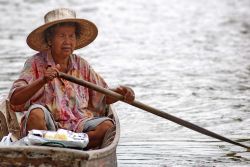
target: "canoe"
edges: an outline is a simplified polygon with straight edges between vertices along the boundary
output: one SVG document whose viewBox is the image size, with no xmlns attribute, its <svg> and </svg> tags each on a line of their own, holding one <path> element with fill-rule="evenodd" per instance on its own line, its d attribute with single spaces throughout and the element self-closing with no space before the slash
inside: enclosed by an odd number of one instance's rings
<svg viewBox="0 0 250 167">
<path fill-rule="evenodd" d="M 115 122 L 115 126 L 109 130 L 106 134 L 102 145 L 100 149 L 86 151 L 66 148 L 55 147 L 39 146 L 0 146 L 0 166 L 3 167 L 23 167 L 27 166 L 32 167 L 81 167 L 113 167 L 117 166 L 117 161 L 116 150 L 118 143 L 120 135 L 120 127 L 118 118 L 116 113 L 112 107 L 109 107 L 108 116 L 112 118 Z M 9 104 L 7 100 L 2 100 L 0 103 L 0 139 L 5 136 L 10 132 L 14 134 L 18 137 L 20 130 L 18 117 L 15 112 L 10 111 Z"/>
</svg>

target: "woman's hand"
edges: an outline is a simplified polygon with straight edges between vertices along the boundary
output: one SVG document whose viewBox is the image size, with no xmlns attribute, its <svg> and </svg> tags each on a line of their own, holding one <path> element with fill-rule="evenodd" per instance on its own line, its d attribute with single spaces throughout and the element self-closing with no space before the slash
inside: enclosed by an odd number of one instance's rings
<svg viewBox="0 0 250 167">
<path fill-rule="evenodd" d="M 49 66 L 46 70 L 44 74 L 44 75 L 43 79 L 45 83 L 47 83 L 51 81 L 55 78 L 58 77 L 59 72 L 60 68 L 60 66 L 58 63 L 55 67 L 51 67 Z"/>
<path fill-rule="evenodd" d="M 124 101 L 128 103 L 132 103 L 133 102 L 135 98 L 135 94 L 133 90 L 129 87 L 125 86 L 119 86 L 116 88 L 111 90 L 113 91 L 120 94 L 124 97 Z M 111 97 L 107 97 L 106 102 L 107 104 L 111 104 L 116 102 L 119 101 Z"/>
<path fill-rule="evenodd" d="M 58 76 L 59 68 L 60 70 L 60 65 L 56 65 L 56 67 L 48 67 L 46 70 L 43 78 L 40 78 L 29 84 L 16 88 L 16 89 L 12 95 L 10 101 L 11 104 L 14 105 L 19 105 L 23 104 L 29 100 L 35 93 L 43 87 L 45 83 L 52 81 L 54 78 Z"/>
</svg>

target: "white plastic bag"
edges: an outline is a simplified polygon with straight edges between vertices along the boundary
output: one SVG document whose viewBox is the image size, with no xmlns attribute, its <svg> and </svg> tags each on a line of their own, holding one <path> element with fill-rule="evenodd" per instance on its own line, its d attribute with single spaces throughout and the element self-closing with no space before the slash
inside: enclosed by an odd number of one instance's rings
<svg viewBox="0 0 250 167">
<path fill-rule="evenodd" d="M 0 143 L 2 144 L 0 145 L 9 146 L 12 144 L 12 138 L 11 140 L 12 133 L 7 134 L 9 135 L 3 137 Z"/>
<path fill-rule="evenodd" d="M 42 145 L 59 147 L 74 148 L 82 149 L 86 147 L 89 142 L 89 139 L 87 134 L 85 133 L 77 133 L 70 131 L 62 129 L 58 129 L 57 131 L 35 130 L 33 130 L 29 131 L 29 134 L 24 139 L 25 144 L 30 145 Z"/>
</svg>

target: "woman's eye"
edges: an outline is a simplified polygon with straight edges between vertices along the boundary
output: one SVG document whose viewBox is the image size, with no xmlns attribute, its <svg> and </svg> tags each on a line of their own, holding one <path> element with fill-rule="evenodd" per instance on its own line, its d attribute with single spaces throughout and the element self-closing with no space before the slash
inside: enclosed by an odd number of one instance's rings
<svg viewBox="0 0 250 167">
<path fill-rule="evenodd" d="M 75 37 L 74 33 L 73 35 L 70 35 L 70 38 L 75 38 Z"/>
</svg>

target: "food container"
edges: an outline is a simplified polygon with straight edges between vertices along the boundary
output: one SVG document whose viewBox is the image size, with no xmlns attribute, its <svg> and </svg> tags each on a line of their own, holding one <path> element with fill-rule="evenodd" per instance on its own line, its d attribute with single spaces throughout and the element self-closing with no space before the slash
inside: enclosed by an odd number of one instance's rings
<svg viewBox="0 0 250 167">
<path fill-rule="evenodd" d="M 88 135 L 85 133 L 77 133 L 70 131 L 62 129 L 58 129 L 57 131 L 36 130 L 30 130 L 28 134 L 24 139 L 25 144 L 30 145 L 36 145 L 51 146 L 58 147 L 73 148 L 82 149 L 86 147 L 89 141 Z"/>
</svg>

